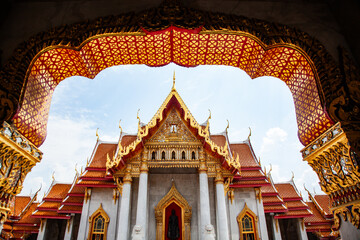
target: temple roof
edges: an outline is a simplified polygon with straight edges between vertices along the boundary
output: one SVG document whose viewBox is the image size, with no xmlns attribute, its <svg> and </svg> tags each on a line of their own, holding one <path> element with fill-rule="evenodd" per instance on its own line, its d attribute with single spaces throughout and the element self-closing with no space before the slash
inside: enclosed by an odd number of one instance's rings
<svg viewBox="0 0 360 240">
<path fill-rule="evenodd" d="M 57 183 L 54 179 L 48 191 L 45 195 L 42 201 L 37 207 L 35 211 L 33 212 L 32 217 L 39 218 L 47 218 L 64 219 L 68 219 L 71 217 L 64 214 L 61 214 L 57 212 L 58 208 L 60 207 L 61 203 L 66 196 L 72 185 L 71 184 Z"/>
<path fill-rule="evenodd" d="M 15 196 L 10 204 L 11 211 L 6 222 L 4 223 L 3 227 L 2 236 L 6 238 L 11 238 L 20 239 L 24 235 L 32 233 L 37 233 L 39 229 L 40 223 L 40 219 L 32 218 L 31 216 L 32 212 L 37 208 L 38 202 L 36 202 L 37 192 L 32 197 L 28 196 Z"/>
<path fill-rule="evenodd" d="M 172 108 L 176 108 L 185 124 L 194 135 L 203 142 L 205 148 L 216 154 L 221 158 L 225 159 L 229 168 L 233 169 L 240 170 L 240 164 L 238 159 L 232 156 L 231 152 L 229 152 L 228 141 L 220 136 L 210 136 L 209 125 L 209 121 L 206 122 L 206 126 L 199 124 L 192 115 L 173 85 L 171 91 L 149 123 L 145 125 L 142 124 L 138 115 L 138 132 L 136 138 L 128 138 L 124 143 L 120 137 L 117 151 L 115 157 L 109 157 L 106 164 L 107 169 L 114 172 L 125 165 L 126 159 L 140 149 L 143 145 L 143 141 L 151 137 L 161 125 L 161 123 L 165 120 L 167 115 Z M 224 145 L 217 145 L 222 144 Z"/>
<path fill-rule="evenodd" d="M 292 178 L 292 180 L 291 181 L 284 183 L 279 183 L 275 184 L 275 186 L 280 195 L 280 196 L 283 200 L 288 210 L 287 212 L 279 214 L 276 215 L 275 218 L 300 218 L 310 216 L 312 215 L 312 213 L 309 208 L 309 207 L 303 200 L 295 185 Z"/>
<path fill-rule="evenodd" d="M 265 213 L 276 213 L 289 211 L 285 205 L 284 201 L 281 197 L 274 184 L 270 174 L 267 177 L 270 183 L 269 185 L 263 186 L 261 187 L 261 191 Z"/>
</svg>

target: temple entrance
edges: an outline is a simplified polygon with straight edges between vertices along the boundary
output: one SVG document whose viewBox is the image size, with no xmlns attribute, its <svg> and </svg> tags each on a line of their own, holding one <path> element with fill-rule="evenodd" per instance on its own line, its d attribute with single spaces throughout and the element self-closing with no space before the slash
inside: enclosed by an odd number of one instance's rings
<svg viewBox="0 0 360 240">
<path fill-rule="evenodd" d="M 169 206 L 165 208 L 165 232 L 163 233 L 165 240 L 175 240 L 182 239 L 182 223 L 183 219 L 182 214 L 182 209 L 176 202 L 172 202 Z"/>
<path fill-rule="evenodd" d="M 158 204 L 155 208 L 156 228 L 156 240 L 183 240 L 190 239 L 190 226 L 192 214 L 192 209 L 185 198 L 179 193 L 175 186 L 174 181 L 171 188 L 167 194 L 160 200 Z"/>
</svg>

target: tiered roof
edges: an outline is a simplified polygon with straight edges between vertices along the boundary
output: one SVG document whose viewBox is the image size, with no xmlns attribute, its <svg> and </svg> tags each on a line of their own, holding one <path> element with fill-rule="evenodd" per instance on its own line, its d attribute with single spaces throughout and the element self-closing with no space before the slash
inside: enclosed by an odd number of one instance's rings
<svg viewBox="0 0 360 240">
<path fill-rule="evenodd" d="M 74 178 L 73 184 L 71 186 L 66 196 L 62 201 L 60 207 L 58 208 L 58 212 L 67 214 L 76 213 L 81 214 L 82 210 L 83 202 L 85 194 L 86 188 L 86 187 L 80 185 L 76 185 L 79 180 L 79 174 L 77 173 Z"/>
<path fill-rule="evenodd" d="M 58 210 L 63 200 L 66 196 L 68 192 L 71 187 L 71 184 L 57 183 L 56 183 L 54 179 L 53 182 L 50 187 L 48 191 L 42 201 L 37 207 L 35 211 L 33 212 L 32 217 L 37 218 L 61 219 L 68 219 L 71 217 L 68 215 L 63 213 L 59 213 Z"/>
<path fill-rule="evenodd" d="M 249 138 L 241 143 L 233 143 L 229 144 L 231 152 L 234 154 L 237 154 L 241 167 L 241 174 L 234 175 L 233 184 L 230 186 L 236 188 L 259 187 L 268 186 L 271 185 L 266 176 L 262 170 L 260 163 L 256 158 Z"/>
<path fill-rule="evenodd" d="M 261 187 L 261 192 L 263 201 L 264 211 L 266 213 L 281 213 L 289 211 L 285 205 L 284 201 L 281 197 L 274 184 L 270 174 L 268 176 L 269 183 L 271 184 Z"/>
<path fill-rule="evenodd" d="M 292 180 L 291 181 L 284 183 L 278 183 L 274 185 L 276 189 L 279 193 L 284 202 L 286 207 L 287 207 L 288 211 L 280 214 L 278 214 L 274 217 L 279 219 L 284 218 L 298 218 L 309 217 L 313 214 L 312 213 L 308 205 L 304 202 L 295 185 L 292 178 Z"/>
<path fill-rule="evenodd" d="M 326 195 L 313 195 L 308 191 L 310 201 L 307 203 L 314 214 L 313 216 L 304 218 L 305 222 L 306 230 L 308 232 L 312 232 L 323 239 L 335 239 L 339 234 L 332 231 L 332 226 L 334 222 L 333 216 L 330 210 L 330 198 Z"/>
<path fill-rule="evenodd" d="M 76 186 L 89 187 L 112 188 L 116 187 L 112 176 L 107 173 L 106 166 L 107 156 L 114 156 L 117 148 L 117 143 L 113 143 L 105 142 L 98 140 L 96 144 L 92 155 L 89 162 L 86 167 L 84 172 L 80 175 L 79 180 L 76 184 Z M 128 142 L 128 136 L 124 137 L 124 142 Z"/>
<path fill-rule="evenodd" d="M 8 220 L 4 224 L 2 233 L 2 237 L 6 238 L 10 238 L 19 239 L 24 236 L 34 233 L 38 233 L 40 224 L 40 220 L 31 217 L 32 212 L 37 208 L 38 202 L 36 202 L 37 192 L 33 197 L 27 196 L 15 196 L 10 203 L 11 215 L 9 215 Z"/>
</svg>

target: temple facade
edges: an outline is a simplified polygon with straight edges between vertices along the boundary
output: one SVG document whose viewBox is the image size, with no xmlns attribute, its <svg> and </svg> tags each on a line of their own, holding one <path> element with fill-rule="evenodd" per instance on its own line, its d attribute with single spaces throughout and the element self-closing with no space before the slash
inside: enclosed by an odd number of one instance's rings
<svg viewBox="0 0 360 240">
<path fill-rule="evenodd" d="M 229 142 L 227 130 L 219 134 L 211 134 L 209 121 L 211 114 L 205 123 L 199 124 L 193 117 L 173 85 L 171 91 L 157 112 L 148 124 L 143 124 L 138 116 L 138 134 L 127 134 L 121 130 L 118 142 L 104 142 L 98 138 L 92 154 L 84 170 L 76 173 L 72 183 L 59 183 L 54 180 L 40 203 L 35 202 L 35 197 L 14 197 L 12 215 L 6 223 L 1 236 L 5 239 L 57 239 L 61 240 L 112 239 L 219 239 L 241 239 L 245 240 L 266 239 L 307 239 L 310 231 L 312 239 L 324 239 L 315 234 L 312 219 L 315 209 L 311 209 L 295 186 L 293 179 L 285 183 L 273 183 L 270 173 L 264 172 L 254 153 L 249 136 L 245 141 L 238 143 Z M 326 228 L 327 239 L 335 239 L 339 234 L 331 229 L 334 222 L 330 219 Z"/>
</svg>

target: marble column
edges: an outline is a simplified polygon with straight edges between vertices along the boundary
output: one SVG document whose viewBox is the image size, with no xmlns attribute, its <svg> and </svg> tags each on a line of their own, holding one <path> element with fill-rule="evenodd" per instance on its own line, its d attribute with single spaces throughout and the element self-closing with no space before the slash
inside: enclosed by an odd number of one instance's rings
<svg viewBox="0 0 360 240">
<path fill-rule="evenodd" d="M 148 223 L 147 219 L 148 209 L 148 170 L 147 161 L 148 151 L 144 149 L 143 156 L 140 168 L 139 187 L 138 192 L 137 207 L 136 220 L 136 224 L 134 227 L 132 234 L 132 239 L 141 240 L 147 239 L 148 234 L 147 233 Z"/>
<path fill-rule="evenodd" d="M 127 172 L 124 177 L 123 179 L 122 190 L 121 202 L 119 216 L 118 227 L 117 236 L 116 240 L 128 240 L 129 238 L 130 219 L 131 199 L 131 184 L 132 180 L 130 172 Z"/>
<path fill-rule="evenodd" d="M 200 199 L 200 239 L 209 239 L 209 234 L 214 234 L 213 226 L 211 224 L 210 209 L 209 192 L 208 181 L 207 168 L 205 163 L 204 152 L 200 152 L 200 158 L 199 156 L 200 164 L 199 171 Z"/>
<path fill-rule="evenodd" d="M 297 221 L 298 235 L 300 236 L 298 236 L 300 240 L 308 240 L 308 239 L 305 226 L 304 219 L 302 218 L 300 219 L 294 219 Z"/>
<path fill-rule="evenodd" d="M 229 229 L 227 212 L 226 205 L 225 196 L 224 185 L 224 181 L 222 176 L 221 171 L 217 171 L 217 174 L 215 179 L 216 187 L 216 199 L 217 209 L 218 229 L 218 235 L 219 239 L 224 240 L 228 240 L 229 238 Z"/>
<path fill-rule="evenodd" d="M 41 221 L 40 228 L 38 233 L 37 240 L 44 240 L 45 238 L 45 232 L 47 223 L 47 219 L 41 219 Z"/>
</svg>

